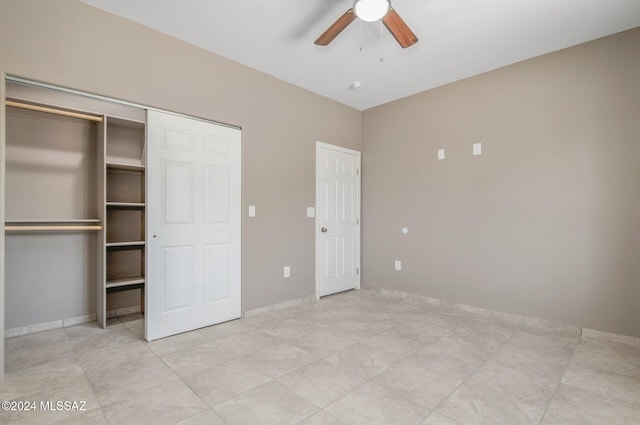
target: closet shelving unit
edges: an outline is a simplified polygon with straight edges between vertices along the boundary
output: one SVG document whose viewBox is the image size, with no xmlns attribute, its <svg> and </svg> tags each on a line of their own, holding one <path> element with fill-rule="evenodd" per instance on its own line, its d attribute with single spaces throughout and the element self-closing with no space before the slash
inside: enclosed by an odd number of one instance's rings
<svg viewBox="0 0 640 425">
<path fill-rule="evenodd" d="M 54 219 L 50 220 L 44 219 L 39 219 L 35 220 L 5 220 L 5 232 L 52 232 L 59 231 L 63 232 L 68 231 L 98 231 L 102 230 L 101 219 L 70 219 L 66 220 Z"/>
<path fill-rule="evenodd" d="M 141 311 L 144 307 L 145 265 L 145 252 L 146 248 L 145 233 L 146 200 L 145 191 L 146 168 L 145 163 L 145 123 L 106 116 L 105 135 L 105 198 L 104 202 L 105 228 L 105 273 L 104 292 L 108 293 L 136 289 L 141 289 Z"/>
<path fill-rule="evenodd" d="M 6 295 L 11 301 L 7 312 L 10 318 L 8 329 L 67 320 L 83 320 L 92 313 L 85 307 L 92 302 L 87 298 L 95 289 L 101 275 L 99 242 L 103 234 L 104 218 L 99 201 L 103 195 L 96 184 L 99 180 L 101 141 L 100 134 L 103 128 L 105 116 L 64 106 L 41 103 L 36 100 L 9 97 L 1 100 L 6 103 L 6 155 L 1 159 L 6 166 L 5 197 L 6 216 L 3 224 L 5 233 L 5 263 Z"/>
<path fill-rule="evenodd" d="M 37 233 L 52 232 L 102 231 L 102 220 L 98 218 L 56 219 L 40 218 L 42 219 L 6 219 L 4 225 L 5 232 L 10 233 L 24 233 L 33 232 Z M 7 99 L 5 102 L 6 106 L 16 108 L 20 110 L 35 111 L 42 114 L 42 117 L 53 116 L 69 117 L 92 122 L 101 123 L 105 120 L 102 115 L 89 114 L 72 110 L 66 109 Z"/>
</svg>

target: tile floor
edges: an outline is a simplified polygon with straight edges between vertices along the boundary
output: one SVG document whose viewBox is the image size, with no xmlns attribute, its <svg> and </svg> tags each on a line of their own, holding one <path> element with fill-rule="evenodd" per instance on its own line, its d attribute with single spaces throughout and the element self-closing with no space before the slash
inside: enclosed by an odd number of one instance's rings
<svg viewBox="0 0 640 425">
<path fill-rule="evenodd" d="M 166 424 L 197 425 L 242 424 L 365 425 L 578 424 L 640 424 L 640 346 L 585 337 L 570 328 L 519 327 L 483 316 L 385 296 L 373 291 L 361 290 L 335 295 L 319 301 L 194 331 L 147 344 L 142 340 L 143 322 L 139 314 L 111 321 L 106 331 L 90 324 L 10 339 L 6 343 L 8 375 L 0 385 L 0 400 L 35 401 L 39 410 L 24 412 L 0 411 L 0 424 Z M 85 401 L 84 411 L 39 411 L 40 401 Z"/>
</svg>

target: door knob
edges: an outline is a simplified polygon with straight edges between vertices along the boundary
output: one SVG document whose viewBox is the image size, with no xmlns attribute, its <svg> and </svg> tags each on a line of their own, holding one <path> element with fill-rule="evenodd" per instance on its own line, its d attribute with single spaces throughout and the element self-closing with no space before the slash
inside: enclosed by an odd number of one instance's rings
<svg viewBox="0 0 640 425">
<path fill-rule="evenodd" d="M 327 228 L 323 227 L 322 226 L 321 231 L 322 233 L 326 233 L 327 232 Z"/>
</svg>

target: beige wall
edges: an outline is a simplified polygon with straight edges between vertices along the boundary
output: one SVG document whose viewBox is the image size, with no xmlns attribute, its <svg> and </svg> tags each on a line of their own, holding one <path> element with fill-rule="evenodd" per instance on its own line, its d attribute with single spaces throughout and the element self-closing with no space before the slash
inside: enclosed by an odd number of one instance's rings
<svg viewBox="0 0 640 425">
<path fill-rule="evenodd" d="M 306 217 L 306 207 L 315 204 L 315 144 L 318 140 L 359 150 L 361 141 L 361 116 L 360 112 L 246 67 L 76 1 L 2 0 L 0 7 L 0 68 L 10 74 L 240 126 L 243 132 L 243 212 L 250 205 L 257 205 L 257 218 L 243 218 L 243 309 L 250 309 L 314 293 L 314 220 Z M 285 280 L 282 275 L 284 265 L 292 266 L 292 277 Z"/>
<path fill-rule="evenodd" d="M 640 260 L 640 184 L 640 29 L 561 51 L 420 94 L 361 113 L 251 69 L 75 1 L 3 0 L 0 9 L 0 69 L 20 76 L 241 126 L 243 130 L 243 212 L 250 205 L 257 205 L 256 219 L 243 218 L 243 306 L 246 310 L 314 293 L 314 221 L 305 217 L 305 207 L 314 204 L 314 142 L 319 140 L 363 151 L 363 283 L 367 286 L 386 287 L 474 305 L 640 336 Z M 471 157 L 471 143 L 483 142 L 483 156 Z M 292 278 L 283 280 L 281 266 L 292 265 Z M 447 149 L 447 160 L 436 162 L 437 148 Z M 403 272 L 393 272 L 394 259 L 403 260 Z M 410 228 L 408 236 L 400 233 L 403 226 Z"/>
<path fill-rule="evenodd" d="M 631 335 L 640 335 L 640 28 L 516 64 L 363 112 L 363 283 L 370 287 L 385 287 L 472 305 Z M 471 154 L 474 142 L 483 142 L 483 155 L 474 158 Z M 437 148 L 446 148 L 446 161 L 436 161 Z M 403 260 L 403 272 L 393 272 L 393 260 Z M 403 226 L 410 228 L 407 236 L 400 233 Z"/>
</svg>

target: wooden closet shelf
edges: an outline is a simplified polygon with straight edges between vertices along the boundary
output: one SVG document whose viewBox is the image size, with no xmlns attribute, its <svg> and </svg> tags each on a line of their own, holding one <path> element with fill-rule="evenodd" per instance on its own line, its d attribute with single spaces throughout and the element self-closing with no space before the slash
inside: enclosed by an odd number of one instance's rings
<svg viewBox="0 0 640 425">
<path fill-rule="evenodd" d="M 145 241 L 130 241 L 128 242 L 110 242 L 106 243 L 106 247 L 108 248 L 127 247 L 137 247 L 139 246 L 144 247 L 145 243 Z"/>
<path fill-rule="evenodd" d="M 100 223 L 101 219 L 6 219 L 4 224 L 44 224 L 52 224 L 57 223 L 64 224 L 71 223 L 69 224 L 84 223 Z"/>
<path fill-rule="evenodd" d="M 102 225 L 20 225 L 5 225 L 5 231 L 10 232 L 39 232 L 62 231 L 98 231 L 102 230 Z"/>
<path fill-rule="evenodd" d="M 145 165 L 138 164 L 134 164 L 118 162 L 106 162 L 106 165 L 107 169 L 113 169 L 129 171 L 144 171 L 145 169 Z"/>
<path fill-rule="evenodd" d="M 101 116 L 91 115 L 83 113 L 54 108 L 52 107 L 46 107 L 32 104 L 6 100 L 6 105 L 15 107 L 25 109 L 49 113 L 92 121 L 99 122 L 103 122 L 103 117 Z"/>
<path fill-rule="evenodd" d="M 107 207 L 120 208 L 143 208 L 145 207 L 145 203 L 138 203 L 118 202 L 108 202 L 106 203 Z"/>
<path fill-rule="evenodd" d="M 146 279 L 142 276 L 138 276 L 136 277 L 132 277 L 116 279 L 106 280 L 106 289 L 120 288 L 122 287 L 136 285 L 144 284 Z"/>
</svg>

